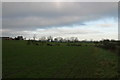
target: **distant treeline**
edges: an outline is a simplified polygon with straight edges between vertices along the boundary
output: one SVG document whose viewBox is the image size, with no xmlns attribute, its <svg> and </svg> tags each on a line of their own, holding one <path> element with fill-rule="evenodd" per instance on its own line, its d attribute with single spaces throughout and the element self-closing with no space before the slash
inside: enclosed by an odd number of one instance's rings
<svg viewBox="0 0 120 80">
<path fill-rule="evenodd" d="M 91 41 L 93 40 L 89 41 L 86 40 L 80 41 L 79 40 L 77 37 L 73 37 L 67 38 L 57 37 L 53 38 L 52 36 L 46 37 L 42 37 L 38 39 L 40 40 L 36 40 L 36 38 L 37 37 L 33 36 L 33 39 L 31 39 L 27 40 L 27 45 L 35 45 L 44 46 L 42 45 L 51 46 L 79 46 L 77 47 L 82 46 L 93 46 L 101 48 L 115 52 L 119 53 L 120 47 L 120 41 L 118 40 L 111 40 L 107 39 L 99 41 Z M 14 38 L 8 37 L 2 37 L 3 40 L 25 40 L 27 39 L 22 37 L 24 36 L 18 36 Z M 86 44 L 88 43 L 92 43 L 92 45 Z M 80 43 L 82 43 L 87 43 L 84 45 Z M 63 44 L 64 43 L 66 44 Z"/>
<path fill-rule="evenodd" d="M 43 45 L 48 46 L 79 46 L 77 47 L 84 46 L 92 46 L 101 48 L 112 51 L 116 53 L 119 53 L 120 47 L 120 41 L 115 40 L 111 40 L 107 39 L 106 40 L 96 41 L 73 41 L 75 40 L 71 41 L 73 40 L 69 41 L 65 41 L 67 42 L 61 40 L 59 41 L 53 41 L 55 40 L 49 41 L 50 40 L 46 41 L 40 41 L 42 40 L 37 41 L 33 40 L 29 40 L 27 41 L 27 45 L 34 45 L 45 46 Z"/>
</svg>

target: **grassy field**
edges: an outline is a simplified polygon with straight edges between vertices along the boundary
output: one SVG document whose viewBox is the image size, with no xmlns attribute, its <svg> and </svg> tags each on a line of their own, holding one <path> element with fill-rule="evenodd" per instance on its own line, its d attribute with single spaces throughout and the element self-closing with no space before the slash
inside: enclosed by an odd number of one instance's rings
<svg viewBox="0 0 120 80">
<path fill-rule="evenodd" d="M 44 46 L 30 45 L 26 45 L 27 43 L 27 41 L 15 41 L 5 40 L 7 41 L 3 41 L 2 50 L 3 50 L 2 54 L 3 62 L 3 78 L 113 78 L 117 77 L 118 73 L 117 72 L 118 57 L 116 54 L 106 50 L 94 47 L 95 46 L 81 46 L 77 47 L 71 46 Z"/>
</svg>

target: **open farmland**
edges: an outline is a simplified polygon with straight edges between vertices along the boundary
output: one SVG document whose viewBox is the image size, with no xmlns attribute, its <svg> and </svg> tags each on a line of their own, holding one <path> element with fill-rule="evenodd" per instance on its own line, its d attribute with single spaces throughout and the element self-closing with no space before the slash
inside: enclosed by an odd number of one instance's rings
<svg viewBox="0 0 120 80">
<path fill-rule="evenodd" d="M 83 45 L 82 46 L 65 46 L 63 45 L 67 43 L 61 43 L 62 46 L 51 46 L 43 45 L 45 46 L 35 45 L 27 45 L 27 41 L 6 40 L 3 40 L 2 48 L 3 52 L 2 51 L 3 65 L 3 78 L 116 78 L 118 74 L 117 71 L 118 58 L 117 54 L 114 53 L 103 49 L 99 48 L 93 46 L 93 43 L 79 43 Z M 86 46 L 83 44 L 88 44 L 90 45 Z"/>
</svg>

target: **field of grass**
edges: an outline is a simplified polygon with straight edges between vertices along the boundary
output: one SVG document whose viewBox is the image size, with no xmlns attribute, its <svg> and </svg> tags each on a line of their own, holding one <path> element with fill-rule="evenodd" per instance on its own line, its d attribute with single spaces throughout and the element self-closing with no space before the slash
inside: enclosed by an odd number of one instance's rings
<svg viewBox="0 0 120 80">
<path fill-rule="evenodd" d="M 111 52 L 103 49 L 97 48 L 93 46 L 81 46 L 77 47 L 73 46 L 42 46 L 30 45 L 26 45 L 27 43 L 27 41 L 15 41 L 5 40 L 7 41 L 3 41 L 2 47 L 3 53 L 2 51 L 3 65 L 3 78 L 116 78 L 118 74 L 117 71 L 118 62 L 118 58 L 117 54 Z"/>
</svg>

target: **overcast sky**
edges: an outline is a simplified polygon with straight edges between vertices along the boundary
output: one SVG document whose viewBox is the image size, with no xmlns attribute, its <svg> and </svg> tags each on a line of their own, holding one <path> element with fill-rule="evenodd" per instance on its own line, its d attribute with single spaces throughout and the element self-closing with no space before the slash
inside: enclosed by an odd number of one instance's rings
<svg viewBox="0 0 120 80">
<path fill-rule="evenodd" d="M 2 7 L 2 35 L 5 36 L 9 36 L 14 37 L 18 35 L 23 35 L 23 36 L 28 38 L 32 38 L 35 33 L 36 35 L 36 37 L 39 38 L 43 36 L 64 37 L 77 37 L 81 40 L 88 39 L 86 40 L 91 40 L 91 39 L 95 40 L 106 39 L 118 39 L 118 3 L 116 2 L 3 2 Z"/>
</svg>

